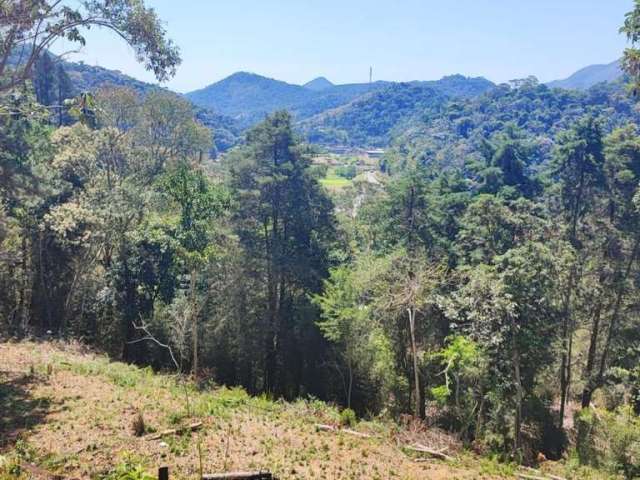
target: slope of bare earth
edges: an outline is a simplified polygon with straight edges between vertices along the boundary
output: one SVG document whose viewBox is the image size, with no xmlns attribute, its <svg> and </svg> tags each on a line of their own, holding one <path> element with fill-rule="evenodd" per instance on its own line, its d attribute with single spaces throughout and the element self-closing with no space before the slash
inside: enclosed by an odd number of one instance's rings
<svg viewBox="0 0 640 480">
<path fill-rule="evenodd" d="M 190 409 L 185 406 L 185 389 L 175 376 L 155 374 L 149 370 L 114 362 L 76 346 L 50 343 L 0 343 L 0 478 L 32 478 L 49 471 L 65 478 L 102 478 L 127 463 L 136 465 L 153 474 L 162 465 L 170 466 L 171 478 L 196 478 L 198 470 L 198 442 L 201 446 L 204 472 L 212 473 L 241 470 L 269 470 L 282 479 L 455 479 L 502 478 L 498 474 L 514 473 L 455 450 L 455 446 L 437 431 L 410 431 L 385 423 L 362 422 L 354 429 L 371 434 L 369 438 L 336 431 L 318 431 L 316 424 L 338 424 L 338 410 L 319 401 L 307 400 L 289 403 L 249 397 L 243 390 L 221 388 L 197 391 L 189 385 Z M 401 447 L 408 442 L 428 443 L 435 448 L 447 447 L 459 460 L 445 462 L 425 457 L 417 458 Z M 202 427 L 193 432 L 170 434 L 154 441 L 153 434 L 202 421 Z M 145 436 L 134 436 L 132 425 L 140 412 L 144 420 Z M 12 462 L 23 469 L 6 467 Z"/>
</svg>

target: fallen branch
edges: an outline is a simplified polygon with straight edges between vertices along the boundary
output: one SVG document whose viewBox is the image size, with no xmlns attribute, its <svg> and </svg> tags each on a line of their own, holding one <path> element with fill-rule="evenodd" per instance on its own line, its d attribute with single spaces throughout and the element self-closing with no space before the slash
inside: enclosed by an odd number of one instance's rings
<svg viewBox="0 0 640 480">
<path fill-rule="evenodd" d="M 202 475 L 202 480 L 271 480 L 274 478 L 270 472 L 228 472 L 230 473 L 206 474 Z"/>
<path fill-rule="evenodd" d="M 190 425 L 175 429 L 169 429 L 147 437 L 147 440 L 156 440 L 160 439 L 165 436 L 170 435 L 180 434 L 185 432 L 198 430 L 202 427 L 203 423 L 201 422 L 191 423 Z"/>
<path fill-rule="evenodd" d="M 444 453 L 444 450 L 439 450 L 441 451 L 431 449 L 425 446 L 420 444 L 408 446 L 404 448 L 408 450 L 414 452 L 427 454 L 435 458 L 447 461 L 451 461 L 455 459 L 452 457 Z"/>
<path fill-rule="evenodd" d="M 335 427 L 331 425 L 319 424 L 315 425 L 317 431 L 325 431 L 340 432 L 359 437 L 364 438 L 375 438 L 375 436 L 373 435 L 355 431 L 355 430 L 341 428 Z"/>
<path fill-rule="evenodd" d="M 519 473 L 516 475 L 518 479 L 525 480 L 549 480 L 549 477 L 539 476 L 535 475 L 531 475 Z"/>
</svg>

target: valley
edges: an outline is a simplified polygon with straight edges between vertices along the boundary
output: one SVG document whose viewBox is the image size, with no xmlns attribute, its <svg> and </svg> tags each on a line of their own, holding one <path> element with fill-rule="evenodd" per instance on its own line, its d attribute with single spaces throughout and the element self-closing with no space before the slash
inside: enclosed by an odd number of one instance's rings
<svg viewBox="0 0 640 480">
<path fill-rule="evenodd" d="M 640 0 L 521 2 L 514 9 L 497 2 L 457 1 L 351 2 L 175 2 L 156 0 L 0 0 L 0 480 L 152 480 L 395 479 L 636 480 L 640 473 Z"/>
</svg>

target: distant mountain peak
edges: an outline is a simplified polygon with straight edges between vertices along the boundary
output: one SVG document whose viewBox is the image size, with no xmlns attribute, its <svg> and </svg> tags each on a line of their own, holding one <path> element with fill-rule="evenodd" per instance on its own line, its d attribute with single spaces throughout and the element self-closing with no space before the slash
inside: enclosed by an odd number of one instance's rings
<svg viewBox="0 0 640 480">
<path fill-rule="evenodd" d="M 320 91 L 325 90 L 334 86 L 334 84 L 324 77 L 320 76 L 310 81 L 302 86 L 308 89 L 315 91 Z"/>
<path fill-rule="evenodd" d="M 577 71 L 566 79 L 549 82 L 547 85 L 552 88 L 559 88 L 585 90 L 599 83 L 606 82 L 611 82 L 617 80 L 624 75 L 621 66 L 621 61 L 617 60 L 608 64 L 591 65 Z"/>
</svg>

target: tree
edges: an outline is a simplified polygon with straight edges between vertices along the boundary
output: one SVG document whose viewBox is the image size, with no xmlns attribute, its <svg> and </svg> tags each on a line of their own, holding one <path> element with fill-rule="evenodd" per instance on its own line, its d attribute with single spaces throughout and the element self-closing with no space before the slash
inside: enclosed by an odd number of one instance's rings
<svg viewBox="0 0 640 480">
<path fill-rule="evenodd" d="M 622 60 L 622 67 L 627 74 L 632 78 L 632 90 L 636 95 L 640 86 L 640 49 L 636 47 L 640 39 L 640 0 L 634 0 L 634 8 L 625 15 L 625 20 L 623 25 L 620 29 L 620 33 L 624 33 L 631 44 L 629 48 L 625 49 Z"/>
<path fill-rule="evenodd" d="M 480 265 L 466 272 L 466 281 L 452 296 L 453 305 L 448 314 L 458 328 L 479 344 L 488 356 L 490 377 L 488 383 L 501 400 L 513 406 L 512 453 L 520 455 L 522 446 L 521 432 L 525 416 L 523 406 L 527 397 L 533 395 L 536 377 L 552 360 L 552 341 L 558 316 L 556 289 L 560 264 L 556 253 L 541 243 L 528 241 L 494 258 L 495 265 Z M 484 413 L 478 412 L 480 418 Z"/>
<path fill-rule="evenodd" d="M 152 71 L 159 81 L 165 81 L 173 75 L 180 62 L 178 48 L 166 37 L 166 33 L 153 9 L 146 7 L 142 0 L 89 0 L 74 8 L 59 0 L 21 0 L 0 3 L 0 27 L 4 31 L 0 41 L 0 93 L 4 93 L 21 84 L 30 77 L 37 61 L 48 49 L 61 39 L 84 46 L 86 42 L 81 30 L 93 27 L 103 27 L 113 31 L 134 49 L 137 60 L 143 63 L 146 69 Z"/>
<path fill-rule="evenodd" d="M 594 117 L 585 117 L 575 124 L 573 128 L 560 136 L 556 150 L 554 162 L 561 187 L 561 199 L 567 224 L 566 239 L 579 253 L 582 247 L 580 239 L 580 223 L 595 202 L 598 193 L 604 189 L 604 158 L 601 126 Z M 565 408 L 572 379 L 573 344 L 575 325 L 575 319 L 571 311 L 571 306 L 575 289 L 579 280 L 580 264 L 574 264 L 571 268 L 567 286 L 564 290 L 562 336 L 562 354 L 560 372 L 560 386 L 561 392 L 559 426 L 563 425 Z"/>
<path fill-rule="evenodd" d="M 626 307 L 625 303 L 636 271 L 634 268 L 640 248 L 640 218 L 636 203 L 638 186 L 640 179 L 640 146 L 637 136 L 637 127 L 632 124 L 624 128 L 617 129 L 604 139 L 606 187 L 607 196 L 599 202 L 599 213 L 594 223 L 602 246 L 591 254 L 597 258 L 597 299 L 592 309 L 589 346 L 584 371 L 584 384 L 581 401 L 583 409 L 589 407 L 594 391 L 603 385 L 607 369 L 610 365 L 612 350 L 621 329 L 620 323 L 624 321 L 631 322 L 633 315 L 623 313 Z"/>
<path fill-rule="evenodd" d="M 479 438 L 481 434 L 483 410 L 487 385 L 488 369 L 489 365 L 485 353 L 478 343 L 467 336 L 461 335 L 453 335 L 448 338 L 445 347 L 430 356 L 431 360 L 444 367 L 439 375 L 444 377 L 445 384 L 430 388 L 431 394 L 441 406 L 453 401 L 453 416 L 459 430 L 463 437 L 468 439 Z"/>
<path fill-rule="evenodd" d="M 50 106 L 55 105 L 58 100 L 56 84 L 56 78 L 55 65 L 49 53 L 47 51 L 39 57 L 35 65 L 34 80 L 33 82 L 37 99 L 39 103 L 45 106 Z"/>
<path fill-rule="evenodd" d="M 352 397 L 354 378 L 358 370 L 366 368 L 362 363 L 366 362 L 366 356 L 371 342 L 370 337 L 374 330 L 374 326 L 369 317 L 369 306 L 364 303 L 363 294 L 364 287 L 358 284 L 356 277 L 357 273 L 346 266 L 342 266 L 331 270 L 329 279 L 325 280 L 322 294 L 313 295 L 314 303 L 321 309 L 321 318 L 317 323 L 324 336 L 338 348 L 342 363 L 346 368 L 346 376 L 342 372 L 342 365 L 336 366 L 343 379 L 347 409 L 352 407 Z"/>
<path fill-rule="evenodd" d="M 167 173 L 161 183 L 161 189 L 180 207 L 180 219 L 177 233 L 181 248 L 181 252 L 189 273 L 189 322 L 192 326 L 192 373 L 197 377 L 199 371 L 198 366 L 199 339 L 198 318 L 205 302 L 198 295 L 199 271 L 215 253 L 215 248 L 211 241 L 212 221 L 220 217 L 228 207 L 228 200 L 224 191 L 218 186 L 213 185 L 196 165 L 189 165 L 183 162 L 173 170 Z"/>
<path fill-rule="evenodd" d="M 58 114 L 57 125 L 59 127 L 70 124 L 72 120 L 69 114 L 68 109 L 65 104 L 66 101 L 73 98 L 75 93 L 74 87 L 69 77 L 61 63 L 58 63 L 56 67 L 56 87 L 57 110 Z"/>
<path fill-rule="evenodd" d="M 165 91 L 153 91 L 144 97 L 139 107 L 138 119 L 133 134 L 136 139 L 144 148 L 144 153 L 148 158 L 149 170 L 148 174 L 152 178 L 160 173 L 166 168 L 172 168 L 185 158 L 197 158 L 201 161 L 208 153 L 212 145 L 212 135 L 210 130 L 195 119 L 193 107 L 187 100 L 171 92 Z M 122 124 L 126 117 L 122 115 L 122 106 L 120 104 L 117 118 L 112 119 Z M 120 101 L 128 101 L 129 94 L 125 94 L 125 98 L 120 97 Z M 116 112 L 112 110 L 110 114 L 114 116 Z"/>
<path fill-rule="evenodd" d="M 247 268 L 259 275 L 264 291 L 264 342 L 263 385 L 265 391 L 281 394 L 285 393 L 285 368 L 278 367 L 295 348 L 293 334 L 308 318 L 308 301 L 306 295 L 320 289 L 328 267 L 328 246 L 334 236 L 332 204 L 312 172 L 309 158 L 294 136 L 290 114 L 278 111 L 247 133 L 247 145 L 227 157 L 230 179 L 230 187 L 236 200 L 234 219 L 235 228 L 247 256 Z M 298 375 L 302 372 L 294 367 L 293 373 Z"/>
<path fill-rule="evenodd" d="M 409 344 L 413 366 L 413 385 L 414 407 L 413 412 L 416 417 L 424 417 L 424 408 L 422 392 L 425 386 L 421 385 L 420 358 L 417 336 L 417 316 L 428 314 L 428 308 L 436 304 L 437 295 L 443 286 L 446 270 L 441 264 L 420 261 L 410 256 L 403 250 L 392 253 L 387 262 L 387 270 L 381 274 L 373 291 L 375 308 L 383 315 L 387 315 L 393 318 L 402 318 L 406 312 L 408 322 Z"/>
</svg>

